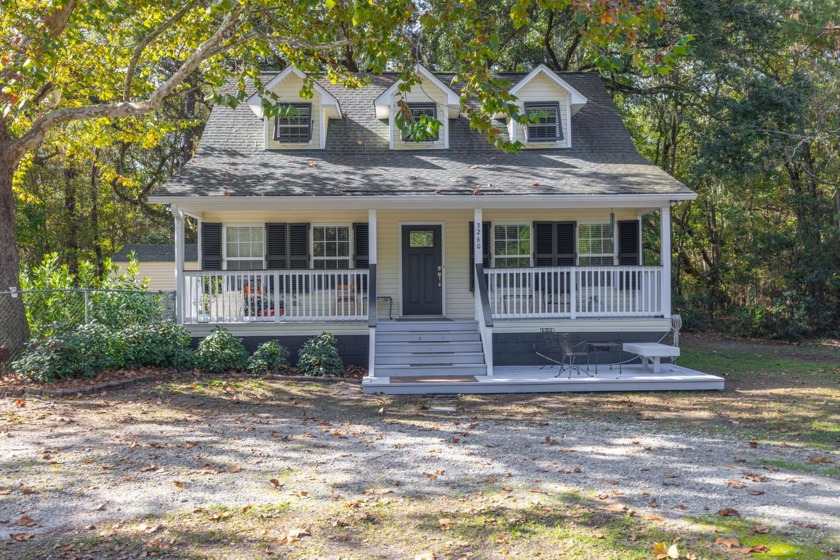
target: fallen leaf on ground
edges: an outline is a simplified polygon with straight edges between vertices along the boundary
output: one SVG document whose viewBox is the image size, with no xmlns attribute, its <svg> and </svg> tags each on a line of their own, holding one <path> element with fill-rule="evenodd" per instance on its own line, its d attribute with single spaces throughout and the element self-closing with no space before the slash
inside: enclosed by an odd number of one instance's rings
<svg viewBox="0 0 840 560">
<path fill-rule="evenodd" d="M 450 528 L 453 523 L 452 519 L 446 518 L 440 518 L 442 519 L 438 519 L 438 523 L 443 529 L 447 529 Z"/>
<path fill-rule="evenodd" d="M 298 541 L 302 538 L 307 536 L 311 536 L 311 532 L 307 529 L 296 528 L 289 531 L 284 539 L 286 543 L 290 543 Z"/>
<path fill-rule="evenodd" d="M 269 480 L 269 483 L 276 489 L 278 489 L 282 487 L 284 485 L 281 483 L 276 479 L 273 478 Z"/>
<path fill-rule="evenodd" d="M 754 527 L 754 529 L 755 533 L 760 534 L 769 534 L 770 532 L 770 528 L 766 526 L 757 524 Z"/>
<path fill-rule="evenodd" d="M 105 511 L 106 507 L 106 506 L 105 502 L 94 509 L 94 511 Z"/>
<path fill-rule="evenodd" d="M 416 555 L 415 554 L 414 560 L 437 560 L 437 556 L 434 553 L 430 552 L 426 552 Z"/>
<path fill-rule="evenodd" d="M 768 546 L 762 545 L 757 545 L 750 547 L 745 547 L 741 549 L 741 553 L 744 554 L 761 553 L 765 553 L 770 550 Z"/>
<path fill-rule="evenodd" d="M 765 494 L 765 491 L 759 490 L 749 490 L 748 493 L 753 496 L 757 496 L 760 495 Z"/>
<path fill-rule="evenodd" d="M 667 547 L 667 543 L 661 542 L 663 543 L 656 543 L 654 546 L 654 553 L 656 560 L 679 559 L 679 552 L 676 544 L 671 545 L 670 547 Z"/>
<path fill-rule="evenodd" d="M 26 541 L 34 537 L 34 535 L 25 533 L 11 533 L 10 536 L 13 540 L 18 541 Z"/>
<path fill-rule="evenodd" d="M 728 517 L 740 517 L 740 515 L 738 511 L 732 508 L 724 508 L 720 510 L 719 509 L 718 514 L 719 516 Z"/>
<path fill-rule="evenodd" d="M 15 405 L 22 408 L 26 406 L 26 401 L 22 399 L 18 399 L 15 401 Z"/>
<path fill-rule="evenodd" d="M 230 467 L 229 472 L 232 473 L 238 473 L 242 471 L 242 467 L 237 465 L 233 465 L 235 466 Z"/>
<path fill-rule="evenodd" d="M 152 471 L 157 469 L 158 468 L 154 465 L 149 465 L 144 467 L 143 467 L 139 470 L 142 472 L 147 472 Z"/>
<path fill-rule="evenodd" d="M 23 487 L 22 489 L 21 487 L 21 491 L 24 495 L 28 495 L 35 494 L 38 492 L 34 489 L 29 487 Z"/>
<path fill-rule="evenodd" d="M 39 523 L 28 515 L 24 513 L 16 523 L 17 526 L 32 527 L 39 526 Z"/>
<path fill-rule="evenodd" d="M 764 476 L 751 473 L 749 473 L 744 476 L 744 478 L 753 482 L 766 482 L 770 479 Z"/>
<path fill-rule="evenodd" d="M 793 521 L 792 524 L 797 526 L 800 527 L 810 529 L 817 529 L 818 527 L 817 525 L 813 523 L 809 523 L 801 521 Z"/>
<path fill-rule="evenodd" d="M 611 504 L 607 506 L 607 510 L 614 513 L 622 513 L 624 512 L 626 508 L 623 504 L 615 503 L 616 504 Z"/>
<path fill-rule="evenodd" d="M 735 547 L 739 547 L 740 543 L 738 539 L 734 537 L 726 538 L 721 537 L 717 537 L 714 543 L 716 545 L 720 545 L 724 546 L 728 549 Z"/>
<path fill-rule="evenodd" d="M 178 488 L 184 488 L 186 485 L 187 484 L 181 481 L 176 480 L 172 483 Z"/>
<path fill-rule="evenodd" d="M 833 463 L 833 460 L 827 457 L 821 456 L 814 456 L 816 457 L 811 457 L 808 462 L 811 464 L 828 464 Z"/>
<path fill-rule="evenodd" d="M 230 518 L 230 514 L 226 512 L 222 512 L 224 513 L 219 513 L 211 514 L 208 518 L 208 520 L 213 521 L 219 521 L 224 520 Z"/>
<path fill-rule="evenodd" d="M 11 494 L 12 490 L 13 489 L 0 487 L 0 495 L 6 495 Z"/>
<path fill-rule="evenodd" d="M 742 482 L 735 480 L 728 480 L 726 484 L 728 487 L 736 489 L 741 489 L 746 487 L 746 484 Z"/>
</svg>

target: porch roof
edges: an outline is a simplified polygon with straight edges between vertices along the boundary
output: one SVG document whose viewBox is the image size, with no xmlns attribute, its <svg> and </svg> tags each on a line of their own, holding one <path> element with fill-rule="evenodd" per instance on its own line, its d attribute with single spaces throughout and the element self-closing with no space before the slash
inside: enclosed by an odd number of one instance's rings
<svg viewBox="0 0 840 560">
<path fill-rule="evenodd" d="M 346 118 L 329 121 L 325 150 L 263 150 L 264 124 L 245 103 L 235 109 L 214 107 L 195 157 L 151 198 L 156 202 L 168 202 L 170 197 L 285 197 L 314 196 L 441 195 L 648 195 L 690 197 L 693 193 L 687 187 L 639 155 L 600 78 L 594 73 L 561 73 L 561 77 L 588 98 L 588 103 L 572 119 L 572 147 L 564 149 L 524 150 L 517 154 L 505 154 L 488 143 L 480 134 L 470 130 L 466 117 L 450 120 L 449 150 L 397 151 L 389 149 L 388 122 L 375 119 L 374 100 L 397 80 L 395 75 L 374 76 L 367 86 L 353 91 L 321 81 L 321 85 L 340 101 Z M 526 74 L 503 74 L 515 85 Z M 452 74 L 437 74 L 447 84 Z"/>
</svg>

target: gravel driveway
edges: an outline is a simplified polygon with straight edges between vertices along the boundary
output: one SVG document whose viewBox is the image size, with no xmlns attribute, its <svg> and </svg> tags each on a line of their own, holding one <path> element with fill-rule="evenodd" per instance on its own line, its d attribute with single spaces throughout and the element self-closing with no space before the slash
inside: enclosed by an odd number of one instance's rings
<svg viewBox="0 0 840 560">
<path fill-rule="evenodd" d="M 613 423 L 547 418 L 516 419 L 473 417 L 436 410 L 438 404 L 457 406 L 457 399 L 389 410 L 388 403 L 361 396 L 358 385 L 340 383 L 332 385 L 300 384 L 292 390 L 278 382 L 278 387 L 262 384 L 249 396 L 225 389 L 213 391 L 187 383 L 175 390 L 150 383 L 115 393 L 53 401 L 29 399 L 23 408 L 9 398 L 0 402 L 0 542 L 14 533 L 38 534 L 215 505 L 239 506 L 275 502 L 279 497 L 327 503 L 337 491 L 346 496 L 361 495 L 372 486 L 390 487 L 401 496 L 453 495 L 502 486 L 547 492 L 583 491 L 678 524 L 685 517 L 712 515 L 727 507 L 772 527 L 809 526 L 826 535 L 840 535 L 840 481 L 835 476 L 839 453 L 738 440 L 726 433 L 657 431 L 652 423 Z M 787 469 L 786 465 L 812 465 L 814 472 Z M 28 516 L 37 526 L 18 525 L 21 516 Z"/>
</svg>

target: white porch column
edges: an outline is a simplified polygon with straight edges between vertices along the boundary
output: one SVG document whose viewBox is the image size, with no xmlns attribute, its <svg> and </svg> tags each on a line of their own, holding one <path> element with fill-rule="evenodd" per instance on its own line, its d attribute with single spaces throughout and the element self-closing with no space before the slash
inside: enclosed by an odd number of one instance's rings
<svg viewBox="0 0 840 560">
<path fill-rule="evenodd" d="M 377 209 L 369 209 L 368 226 L 368 238 L 369 264 L 377 264 Z"/>
<path fill-rule="evenodd" d="M 202 227 L 203 219 L 199 218 L 196 218 L 197 246 L 197 262 L 196 266 L 200 271 L 201 267 L 202 243 L 202 233 L 201 231 Z"/>
<path fill-rule="evenodd" d="M 473 261 L 469 264 L 474 270 L 476 265 L 484 262 L 484 214 L 481 208 L 476 208 L 473 212 Z M 473 292 L 475 295 L 475 316 L 476 320 L 480 320 L 478 307 L 481 303 L 478 293 L 478 275 L 474 276 Z"/>
<path fill-rule="evenodd" d="M 372 275 L 376 274 L 377 256 L 378 251 L 377 246 L 377 213 L 376 209 L 369 209 L 368 224 L 368 261 L 370 265 L 374 265 L 372 270 L 368 273 Z M 375 377 L 375 371 L 376 328 L 369 326 L 369 356 L 368 377 Z M 376 277 L 370 277 L 368 281 L 375 286 L 378 286 Z M 374 307 L 372 309 L 377 309 L 377 301 L 367 302 Z M 370 292 L 367 296 L 370 297 Z"/>
<path fill-rule="evenodd" d="M 660 237 L 662 276 L 661 305 L 663 316 L 667 318 L 671 316 L 671 257 L 672 253 L 671 242 L 671 226 L 670 205 L 660 207 Z"/>
<path fill-rule="evenodd" d="M 176 320 L 179 325 L 183 325 L 184 321 L 184 311 L 185 281 L 184 277 L 185 247 L 184 214 L 173 204 L 170 208 L 175 220 L 175 275 L 176 297 Z"/>
</svg>

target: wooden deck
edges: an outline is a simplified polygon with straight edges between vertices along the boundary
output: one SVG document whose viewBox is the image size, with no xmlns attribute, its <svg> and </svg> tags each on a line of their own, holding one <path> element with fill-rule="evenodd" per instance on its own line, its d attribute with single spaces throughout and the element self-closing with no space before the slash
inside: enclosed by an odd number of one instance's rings
<svg viewBox="0 0 840 560">
<path fill-rule="evenodd" d="M 426 377 L 421 381 L 413 382 L 382 377 L 364 378 L 362 383 L 364 392 L 370 394 L 476 394 L 621 391 L 679 391 L 724 390 L 724 378 L 700 372 L 677 365 L 663 364 L 661 372 L 657 374 L 643 370 L 641 364 L 625 364 L 619 373 L 617 365 L 611 371 L 608 365 L 599 365 L 597 375 L 593 365 L 589 371 L 590 376 L 573 373 L 570 380 L 567 372 L 556 378 L 558 368 L 531 366 L 495 366 L 493 377 L 475 376 L 475 381 L 460 382 L 449 379 L 436 380 L 432 377 Z"/>
</svg>

